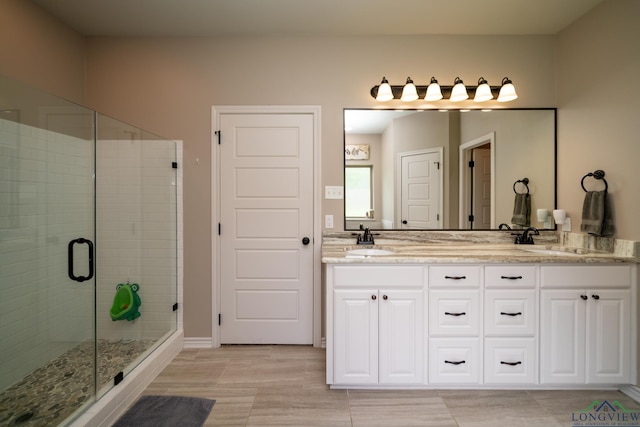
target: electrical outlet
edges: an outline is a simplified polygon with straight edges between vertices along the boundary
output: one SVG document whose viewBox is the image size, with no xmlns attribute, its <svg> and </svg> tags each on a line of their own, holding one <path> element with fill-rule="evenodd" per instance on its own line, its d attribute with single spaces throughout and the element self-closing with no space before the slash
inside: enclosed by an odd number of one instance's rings
<svg viewBox="0 0 640 427">
<path fill-rule="evenodd" d="M 332 229 L 334 226 L 334 219 L 333 215 L 325 215 L 325 228 L 330 229 Z"/>
<path fill-rule="evenodd" d="M 325 199 L 343 199 L 343 187 L 341 186 L 325 186 Z"/>
</svg>

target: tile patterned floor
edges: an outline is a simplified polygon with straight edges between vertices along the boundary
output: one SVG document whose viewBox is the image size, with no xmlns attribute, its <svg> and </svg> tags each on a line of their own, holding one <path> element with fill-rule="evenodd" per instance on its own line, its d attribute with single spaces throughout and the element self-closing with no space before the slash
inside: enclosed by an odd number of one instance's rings
<svg viewBox="0 0 640 427">
<path fill-rule="evenodd" d="M 625 409 L 640 411 L 640 405 L 618 391 L 576 390 L 392 390 L 387 391 L 349 390 L 329 390 L 325 383 L 325 350 L 303 346 L 224 346 L 218 349 L 184 349 L 146 390 L 143 394 L 182 395 L 217 399 L 205 426 L 363 426 L 511 427 L 573 427 L 572 412 L 587 408 L 594 400 L 613 402 L 618 401 Z"/>
</svg>

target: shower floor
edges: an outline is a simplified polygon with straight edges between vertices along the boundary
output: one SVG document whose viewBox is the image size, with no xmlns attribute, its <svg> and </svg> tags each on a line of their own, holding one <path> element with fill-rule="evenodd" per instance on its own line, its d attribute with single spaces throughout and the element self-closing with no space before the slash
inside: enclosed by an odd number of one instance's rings
<svg viewBox="0 0 640 427">
<path fill-rule="evenodd" d="M 34 371 L 15 384 L 0 393 L 0 426 L 54 426 L 60 424 L 88 401 L 93 400 L 93 342 L 85 342 L 60 355 L 48 364 Z M 151 340 L 98 340 L 98 388 L 108 384 L 113 384 L 113 378 L 118 372 L 123 371 L 137 358 L 153 345 L 157 341 Z"/>
</svg>

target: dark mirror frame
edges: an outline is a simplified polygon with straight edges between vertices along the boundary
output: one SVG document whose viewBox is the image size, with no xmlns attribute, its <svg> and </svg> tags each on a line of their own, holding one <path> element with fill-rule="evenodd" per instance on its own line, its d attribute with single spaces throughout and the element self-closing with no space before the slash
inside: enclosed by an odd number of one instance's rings
<svg viewBox="0 0 640 427">
<path fill-rule="evenodd" d="M 444 110 L 429 108 L 423 109 L 411 108 L 413 109 L 397 108 L 365 108 L 349 107 L 343 109 L 343 182 L 345 183 L 344 192 L 344 205 L 343 209 L 344 231 L 351 231 L 358 230 L 358 226 L 348 226 L 348 222 L 359 222 L 355 220 L 348 221 L 346 213 L 346 178 L 345 173 L 347 162 L 344 155 L 347 143 L 347 136 L 345 114 L 349 110 L 364 111 L 404 111 L 419 112 L 436 111 L 440 112 Z M 553 206 L 548 207 L 550 215 L 552 209 L 557 209 L 557 108 L 549 107 L 543 108 L 497 108 L 491 109 L 497 111 L 553 111 Z M 413 228 L 409 229 L 366 227 L 372 230 L 399 231 L 478 231 L 478 230 L 455 228 Z M 531 225 L 541 230 L 555 230 L 558 229 L 551 218 L 551 227 L 547 228 L 542 226 L 538 226 L 535 209 L 532 209 L 531 216 Z M 458 112 L 462 114 L 469 112 L 479 112 L 482 110 L 476 109 L 465 110 L 461 109 L 447 109 L 447 112 Z M 491 230 L 498 230 L 498 228 L 488 229 Z M 513 186 L 517 185 L 514 181 Z"/>
</svg>

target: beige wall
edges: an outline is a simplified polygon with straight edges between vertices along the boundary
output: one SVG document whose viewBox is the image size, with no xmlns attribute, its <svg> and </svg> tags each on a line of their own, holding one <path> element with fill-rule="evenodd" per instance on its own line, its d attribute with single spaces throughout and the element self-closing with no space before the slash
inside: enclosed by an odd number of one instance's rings
<svg viewBox="0 0 640 427">
<path fill-rule="evenodd" d="M 559 205 L 577 218 L 583 196 L 576 188 L 583 173 L 598 168 L 605 169 L 610 184 L 620 238 L 640 240 L 640 232 L 633 219 L 640 203 L 635 185 L 638 181 L 638 109 L 634 99 L 638 93 L 639 57 L 635 53 L 639 38 L 637 23 L 640 2 L 629 0 L 608 0 L 557 36 L 482 36 L 348 37 L 339 38 L 305 37 L 286 38 L 254 37 L 212 38 L 88 38 L 85 63 L 84 39 L 71 30 L 54 22 L 24 0 L 2 0 L 0 27 L 3 37 L 0 41 L 0 72 L 70 99 L 86 103 L 90 107 L 169 138 L 184 140 L 185 258 L 185 329 L 187 337 L 211 336 L 211 105 L 305 104 L 322 106 L 322 185 L 342 185 L 342 107 L 379 107 L 368 92 L 384 75 L 393 83 L 401 84 L 408 75 L 421 84 L 435 74 L 443 85 L 457 76 L 472 85 L 481 74 L 493 84 L 507 74 L 515 81 L 520 97 L 512 107 L 559 107 Z M 322 214 L 333 214 L 339 227 L 342 210 L 341 201 L 323 201 Z M 623 100 L 623 82 L 633 96 Z M 88 81 L 84 98 L 84 64 Z"/>
<path fill-rule="evenodd" d="M 618 238 L 640 241 L 640 224 L 637 219 L 640 211 L 640 107 L 637 99 L 640 94 L 640 55 L 638 50 L 640 45 L 640 3 L 636 0 L 607 0 L 557 35 L 558 162 L 559 166 L 558 189 L 558 205 L 573 218 L 573 230 L 579 230 L 580 218 L 584 193 L 580 186 L 580 180 L 587 173 L 600 169 L 605 170 Z M 595 181 L 589 180 L 591 188 L 601 188 Z"/>
<path fill-rule="evenodd" d="M 75 31 L 64 25 L 30 2 L 23 0 L 0 0 L 0 74 L 4 75 L 77 103 L 84 104 L 85 74 L 85 38 Z"/>
<path fill-rule="evenodd" d="M 144 38 L 94 38 L 89 40 L 87 58 L 87 97 L 90 107 L 164 136 L 184 141 L 185 328 L 186 336 L 205 337 L 211 334 L 211 143 L 211 105 L 320 105 L 322 109 L 322 147 L 323 185 L 342 185 L 343 127 L 342 111 L 344 107 L 379 107 L 368 91 L 385 75 L 392 82 L 402 83 L 409 74 L 417 81 L 425 82 L 434 74 L 443 83 L 458 76 L 472 84 L 480 75 L 497 84 L 506 74 L 516 82 L 521 98 L 512 106 L 535 107 L 554 105 L 554 84 L 540 87 L 539 81 L 554 82 L 554 38 L 550 36 L 524 37 L 449 37 L 354 37 L 332 38 L 312 37 L 280 38 L 258 37 L 158 39 Z M 341 227 L 342 201 L 323 201 L 322 214 L 334 214 L 337 227 Z"/>
</svg>

